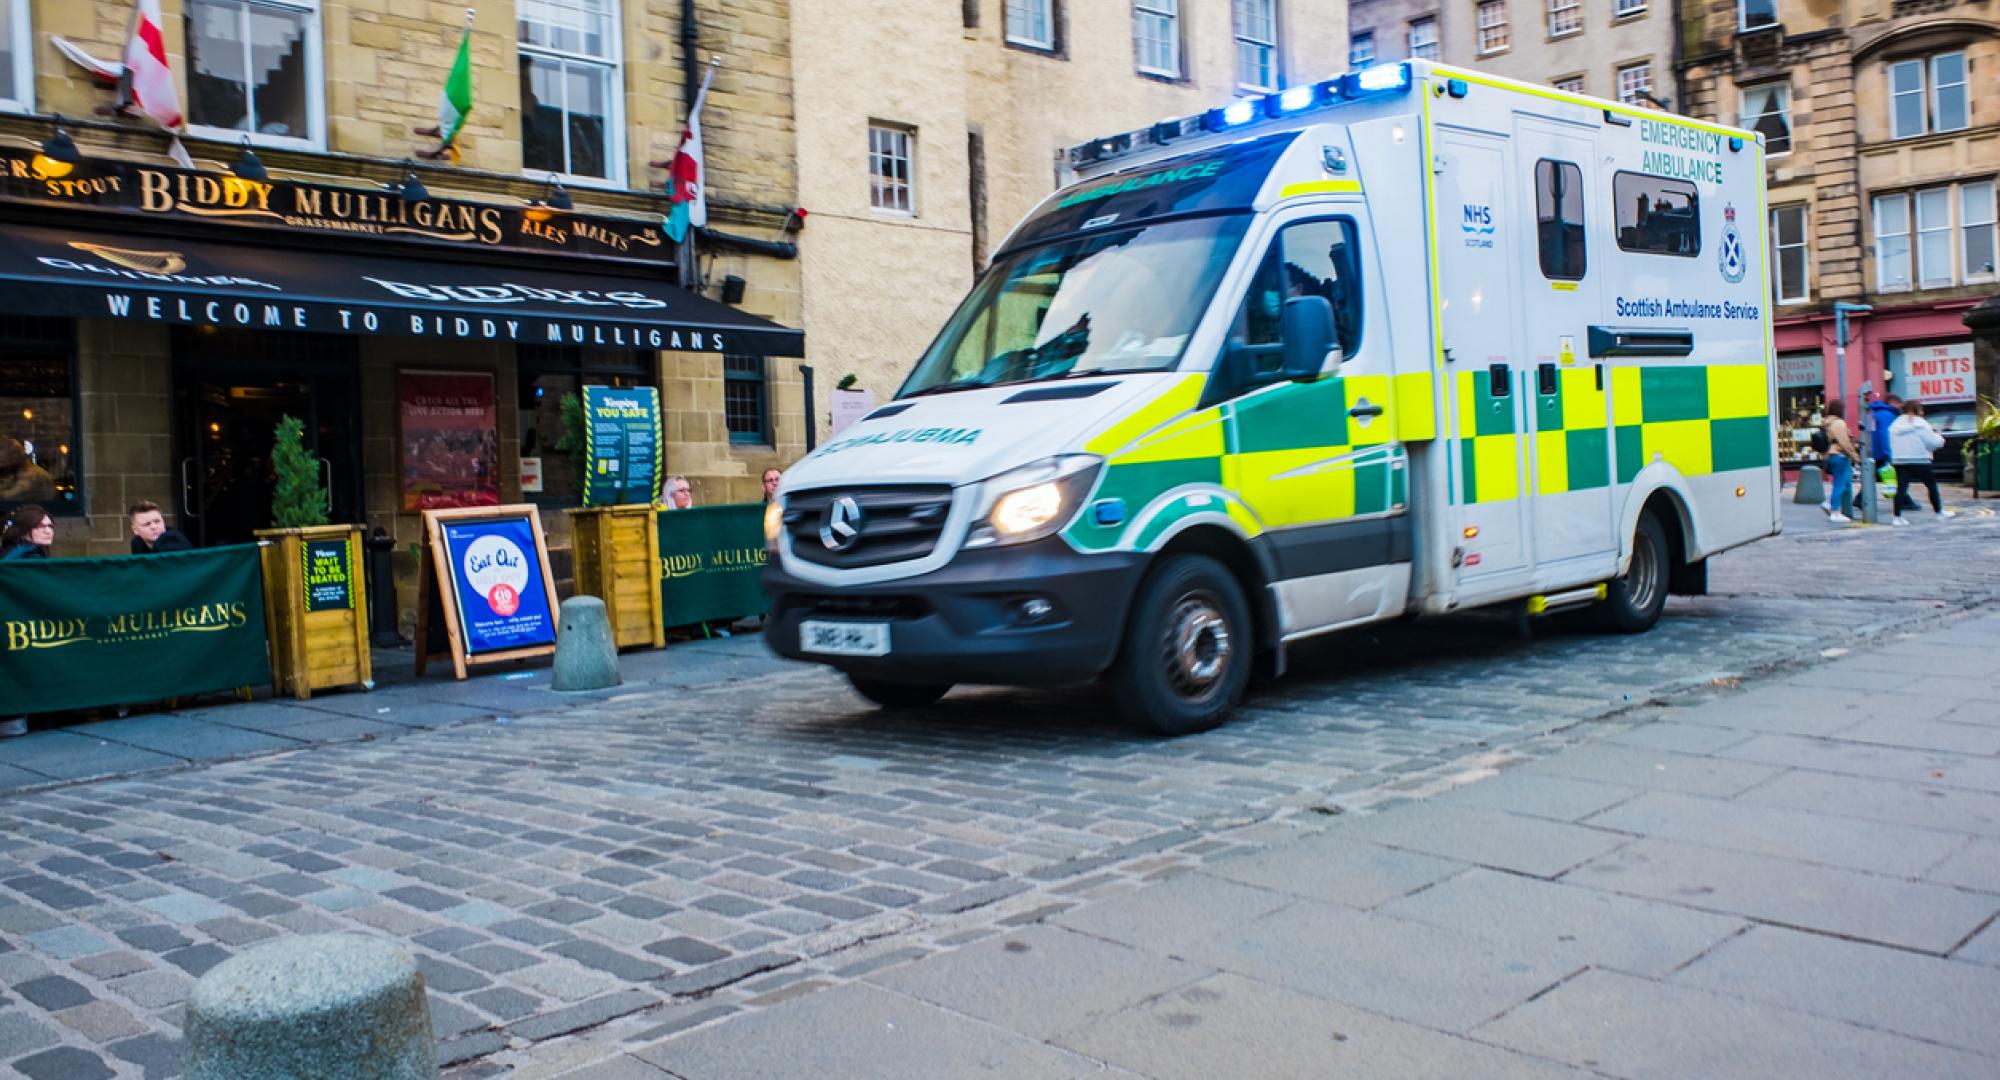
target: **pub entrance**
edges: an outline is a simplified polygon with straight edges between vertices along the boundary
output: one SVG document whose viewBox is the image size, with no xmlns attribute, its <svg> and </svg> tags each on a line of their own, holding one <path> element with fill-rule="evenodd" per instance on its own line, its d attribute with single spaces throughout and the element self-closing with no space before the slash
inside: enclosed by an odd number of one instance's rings
<svg viewBox="0 0 2000 1080">
<path fill-rule="evenodd" d="M 199 547 L 252 541 L 255 530 L 272 527 L 270 511 L 274 482 L 270 461 L 275 429 L 281 417 L 288 414 L 302 421 L 306 450 L 318 460 L 328 494 L 328 521 L 338 524 L 363 520 L 357 337 L 301 333 L 278 334 L 210 328 L 185 328 L 173 332 L 175 434 L 173 482 L 179 493 L 178 515 L 182 529 Z"/>
</svg>

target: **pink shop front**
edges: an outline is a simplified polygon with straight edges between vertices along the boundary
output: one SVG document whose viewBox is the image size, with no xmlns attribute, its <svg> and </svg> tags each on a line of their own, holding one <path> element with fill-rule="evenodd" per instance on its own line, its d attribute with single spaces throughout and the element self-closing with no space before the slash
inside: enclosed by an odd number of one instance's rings
<svg viewBox="0 0 2000 1080">
<path fill-rule="evenodd" d="M 1849 316 L 1845 391 L 1850 418 L 1855 416 L 1864 382 L 1872 393 L 1891 393 L 1924 401 L 1928 415 L 1938 427 L 1972 421 L 1977 395 L 1993 395 L 1994 387 L 1975 385 L 1972 337 L 1962 317 L 1979 302 L 1977 298 L 1900 306 L 1878 303 L 1873 312 Z M 1777 319 L 1774 329 L 1777 374 L 1780 460 L 1788 475 L 1815 458 L 1807 438 L 1813 421 L 1829 398 L 1841 396 L 1835 317 L 1829 312 Z"/>
</svg>

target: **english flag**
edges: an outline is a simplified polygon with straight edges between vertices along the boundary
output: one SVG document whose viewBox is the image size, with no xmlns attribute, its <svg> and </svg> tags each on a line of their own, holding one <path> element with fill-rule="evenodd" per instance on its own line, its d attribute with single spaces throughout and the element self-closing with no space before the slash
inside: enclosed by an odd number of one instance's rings
<svg viewBox="0 0 2000 1080">
<path fill-rule="evenodd" d="M 159 0 L 137 0 L 130 37 L 123 57 L 127 83 L 128 103 L 169 130 L 178 132 L 184 124 L 163 37 L 163 20 Z"/>
<path fill-rule="evenodd" d="M 663 227 L 668 236 L 677 243 L 683 241 L 690 227 L 706 227 L 705 183 L 700 115 L 714 72 L 712 63 L 688 115 L 687 126 L 669 172 L 670 211 Z"/>
</svg>

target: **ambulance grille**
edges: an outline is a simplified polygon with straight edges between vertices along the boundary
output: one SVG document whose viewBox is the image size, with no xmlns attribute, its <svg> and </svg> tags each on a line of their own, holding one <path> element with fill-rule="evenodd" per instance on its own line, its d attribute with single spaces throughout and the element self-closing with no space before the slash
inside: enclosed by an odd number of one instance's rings
<svg viewBox="0 0 2000 1080">
<path fill-rule="evenodd" d="M 808 563 L 839 569 L 861 568 L 926 558 L 935 548 L 950 510 L 952 490 L 948 485 L 902 485 L 819 489 L 793 493 L 787 497 L 783 522 L 791 541 L 793 554 Z M 857 536 L 842 550 L 830 550 L 820 534 L 832 504 L 841 497 L 852 498 L 860 512 Z"/>
</svg>

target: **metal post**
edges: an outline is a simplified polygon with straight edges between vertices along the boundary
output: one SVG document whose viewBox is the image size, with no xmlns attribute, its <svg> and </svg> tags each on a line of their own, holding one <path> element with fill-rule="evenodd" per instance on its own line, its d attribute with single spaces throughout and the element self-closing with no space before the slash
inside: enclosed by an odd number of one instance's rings
<svg viewBox="0 0 2000 1080">
<path fill-rule="evenodd" d="M 814 371 L 811 366 L 801 363 L 798 368 L 802 376 L 804 407 L 806 449 L 809 454 L 816 448 L 816 407 L 814 381 Z"/>
<path fill-rule="evenodd" d="M 1861 500 L 1862 520 L 1870 524 L 1879 523 L 1875 470 L 1872 457 L 1872 412 L 1867 409 L 1865 399 L 1871 381 L 1865 379 L 1853 404 L 1863 437 L 1859 448 L 1864 447 L 1869 460 L 1858 464 L 1862 474 Z M 1835 302 L 1837 362 L 1840 400 L 1847 401 L 1846 349 L 1848 340 L 1848 315 L 1872 312 L 1871 305 Z M 1837 494 L 1832 501 L 1838 506 Z"/>
</svg>

